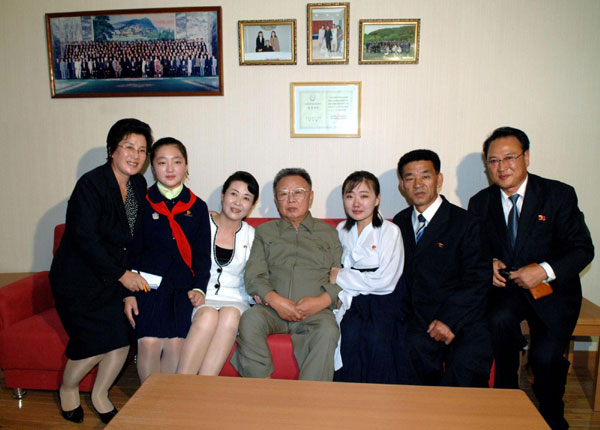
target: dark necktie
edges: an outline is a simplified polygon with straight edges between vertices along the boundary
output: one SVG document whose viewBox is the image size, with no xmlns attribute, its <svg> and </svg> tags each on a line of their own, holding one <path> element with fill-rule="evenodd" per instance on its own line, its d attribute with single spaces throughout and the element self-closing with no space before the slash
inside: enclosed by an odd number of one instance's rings
<svg viewBox="0 0 600 430">
<path fill-rule="evenodd" d="M 423 235 L 426 223 L 426 218 L 421 214 L 419 214 L 418 217 L 419 223 L 420 223 L 416 232 L 415 236 L 416 238 L 416 242 L 418 242 L 422 235 Z"/>
<path fill-rule="evenodd" d="M 514 194 L 509 197 L 512 204 L 512 207 L 508 215 L 508 230 L 512 248 L 514 249 L 515 245 L 518 228 L 519 212 L 517 205 L 518 197 L 519 199 L 519 194 Z"/>
</svg>

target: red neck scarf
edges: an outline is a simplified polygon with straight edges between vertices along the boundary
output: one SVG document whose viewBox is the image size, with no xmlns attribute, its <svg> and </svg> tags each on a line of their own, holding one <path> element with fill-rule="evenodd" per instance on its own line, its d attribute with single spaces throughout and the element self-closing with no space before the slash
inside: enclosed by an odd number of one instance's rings
<svg viewBox="0 0 600 430">
<path fill-rule="evenodd" d="M 152 202 L 148 194 L 147 193 L 146 198 L 152 208 L 157 212 L 167 217 L 168 218 L 170 227 L 177 244 L 178 249 L 185 263 L 194 274 L 193 270 L 191 266 L 192 260 L 192 254 L 190 245 L 184 233 L 179 224 L 175 221 L 174 216 L 180 213 L 185 212 L 195 203 L 197 198 L 189 189 L 190 198 L 187 203 L 180 201 L 177 202 L 172 211 L 169 211 L 164 201 L 157 203 Z"/>
</svg>

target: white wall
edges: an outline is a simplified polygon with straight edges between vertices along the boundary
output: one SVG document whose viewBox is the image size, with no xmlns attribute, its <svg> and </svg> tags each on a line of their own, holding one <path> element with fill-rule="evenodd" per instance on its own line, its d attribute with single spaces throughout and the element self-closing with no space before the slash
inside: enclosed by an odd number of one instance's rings
<svg viewBox="0 0 600 430">
<path fill-rule="evenodd" d="M 396 190 L 395 162 L 405 152 L 422 146 L 439 152 L 445 177 L 444 194 L 453 202 L 465 207 L 469 196 L 487 184 L 479 154 L 483 140 L 497 126 L 510 125 L 525 129 L 532 142 L 530 171 L 575 185 L 594 238 L 600 237 L 600 201 L 597 190 L 600 159 L 600 31 L 600 2 L 596 0 L 404 0 L 354 0 L 350 6 L 350 61 L 348 65 L 306 65 L 306 1 L 269 0 L 250 2 L 243 0 L 202 1 L 176 0 L 105 0 L 99 3 L 76 0 L 3 0 L 0 5 L 0 134 L 4 157 L 0 174 L 2 205 L 0 212 L 0 273 L 48 269 L 51 259 L 52 226 L 63 221 L 66 201 L 78 176 L 105 160 L 105 137 L 110 126 L 121 117 L 137 117 L 151 124 L 156 138 L 169 135 L 180 138 L 190 149 L 190 187 L 213 208 L 217 208 L 219 187 L 228 174 L 239 168 L 252 172 L 264 187 L 262 200 L 253 215 L 276 216 L 270 189 L 275 172 L 282 167 L 303 166 L 312 174 L 315 191 L 314 216 L 343 217 L 338 185 L 354 169 L 369 169 L 382 180 L 384 216 L 389 217 L 407 205 Z M 71 11 L 176 6 L 219 6 L 223 9 L 223 57 L 225 93 L 224 97 L 50 99 L 44 13 Z M 363 81 L 361 139 L 290 139 L 290 81 Z M 362 18 L 422 18 L 420 63 L 416 65 L 358 65 L 358 20 Z M 297 66 L 238 66 L 237 20 L 297 18 Z M 585 296 L 600 304 L 600 265 L 594 262 L 583 276 Z"/>
</svg>

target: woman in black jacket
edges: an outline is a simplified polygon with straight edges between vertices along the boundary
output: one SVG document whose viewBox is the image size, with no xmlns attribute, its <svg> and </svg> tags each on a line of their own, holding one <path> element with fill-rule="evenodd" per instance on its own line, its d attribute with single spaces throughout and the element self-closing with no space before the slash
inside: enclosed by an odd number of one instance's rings
<svg viewBox="0 0 600 430">
<path fill-rule="evenodd" d="M 93 367 L 98 365 L 98 371 L 91 397 L 93 405 L 103 422 L 107 423 L 118 412 L 108 398 L 108 392 L 126 360 L 130 344 L 128 324 L 122 310 L 123 287 L 135 292 L 148 288 L 143 277 L 126 269 L 125 263 L 129 245 L 141 219 L 139 215 L 146 190 L 146 182 L 140 172 L 145 162 L 147 151 L 153 141 L 150 126 L 136 119 L 122 119 L 113 125 L 107 136 L 108 162 L 88 172 L 79 179 L 68 202 L 65 233 L 51 265 L 50 280 L 57 310 L 69 338 L 65 353 L 68 359 L 59 391 L 62 416 L 69 421 L 81 422 L 83 417 L 78 388 L 80 382 Z"/>
<path fill-rule="evenodd" d="M 265 40 L 263 36 L 263 32 L 261 31 L 259 31 L 259 32 L 256 39 L 256 52 L 263 52 L 265 47 Z"/>
</svg>

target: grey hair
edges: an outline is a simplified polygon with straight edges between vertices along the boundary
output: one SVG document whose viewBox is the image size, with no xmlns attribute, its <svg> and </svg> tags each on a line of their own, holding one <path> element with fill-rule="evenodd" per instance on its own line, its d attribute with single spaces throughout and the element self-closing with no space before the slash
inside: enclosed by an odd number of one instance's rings
<svg viewBox="0 0 600 430">
<path fill-rule="evenodd" d="M 284 178 L 290 176 L 299 176 L 303 178 L 308 183 L 310 188 L 312 189 L 312 181 L 309 174 L 305 169 L 301 168 L 284 168 L 279 171 L 276 175 L 273 181 L 273 192 L 275 193 L 276 188 L 278 183 Z"/>
</svg>

